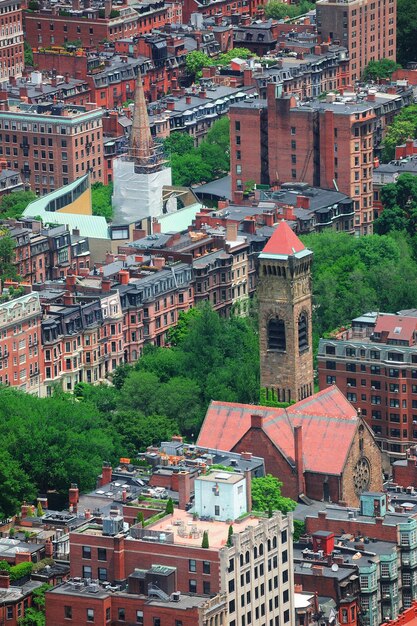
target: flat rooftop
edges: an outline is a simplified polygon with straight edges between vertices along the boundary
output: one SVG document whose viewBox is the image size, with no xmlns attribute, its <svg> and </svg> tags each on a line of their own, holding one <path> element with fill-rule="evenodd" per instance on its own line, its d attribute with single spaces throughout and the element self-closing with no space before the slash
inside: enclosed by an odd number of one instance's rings
<svg viewBox="0 0 417 626">
<path fill-rule="evenodd" d="M 164 533 L 174 533 L 174 544 L 183 545 L 200 548 L 204 531 L 207 530 L 210 548 L 215 548 L 219 549 L 225 546 L 227 541 L 230 523 L 219 521 L 211 521 L 193 520 L 193 515 L 182 510 L 175 509 L 173 515 L 169 515 L 145 528 L 147 529 Z M 255 527 L 260 523 L 258 518 L 248 517 L 233 523 L 233 529 L 234 533 L 241 533 L 249 527 Z"/>
</svg>

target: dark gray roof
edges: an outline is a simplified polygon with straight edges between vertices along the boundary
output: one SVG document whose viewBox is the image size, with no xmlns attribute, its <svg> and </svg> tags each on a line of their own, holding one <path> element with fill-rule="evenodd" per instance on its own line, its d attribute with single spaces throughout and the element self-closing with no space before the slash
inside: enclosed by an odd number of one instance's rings
<svg viewBox="0 0 417 626">
<path fill-rule="evenodd" d="M 225 177 L 215 180 L 211 182 L 194 187 L 193 188 L 194 193 L 200 198 L 201 196 L 206 194 L 211 195 L 217 196 L 220 198 L 232 199 L 231 182 L 231 176 L 225 176 Z"/>
</svg>

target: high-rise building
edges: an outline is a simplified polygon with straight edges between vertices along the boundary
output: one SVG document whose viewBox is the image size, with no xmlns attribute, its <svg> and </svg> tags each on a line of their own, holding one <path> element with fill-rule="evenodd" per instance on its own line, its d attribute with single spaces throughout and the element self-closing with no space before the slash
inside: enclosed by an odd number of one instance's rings
<svg viewBox="0 0 417 626">
<path fill-rule="evenodd" d="M 259 302 L 259 322 L 261 377 L 261 386 L 275 391 L 280 402 L 287 402 L 304 399 L 313 393 L 312 322 L 312 303 L 311 274 L 312 252 L 305 247 L 286 222 L 282 220 L 259 256 L 259 281 L 257 291 Z"/>
<path fill-rule="evenodd" d="M 395 61 L 396 57 L 396 0 L 318 0 L 316 5 L 317 15 L 317 28 L 318 34 L 322 41 L 330 41 L 347 47 L 350 54 L 351 71 L 352 81 L 359 80 L 365 68 L 370 61 L 376 61 L 385 58 Z"/>
</svg>

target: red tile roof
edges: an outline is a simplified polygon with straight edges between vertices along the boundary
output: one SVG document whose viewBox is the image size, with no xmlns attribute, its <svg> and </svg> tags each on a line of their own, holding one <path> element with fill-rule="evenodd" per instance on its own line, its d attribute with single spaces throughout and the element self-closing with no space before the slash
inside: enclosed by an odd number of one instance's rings
<svg viewBox="0 0 417 626">
<path fill-rule="evenodd" d="M 379 333 L 387 333 L 387 340 L 397 340 L 413 342 L 413 338 L 417 325 L 417 318 L 413 317 L 404 317 L 396 315 L 379 315 L 375 327 L 374 332 Z"/>
<path fill-rule="evenodd" d="M 294 427 L 300 425 L 302 430 L 304 466 L 306 471 L 337 475 L 341 475 L 357 427 L 358 419 L 355 409 L 336 386 L 332 386 L 285 409 L 214 401 L 210 404 L 198 439 L 198 445 L 217 449 L 232 450 L 251 427 L 251 415 L 259 415 L 263 416 L 262 429 L 280 452 L 294 466 Z"/>
<path fill-rule="evenodd" d="M 288 256 L 305 250 L 305 246 L 303 244 L 290 227 L 287 222 L 283 220 L 279 224 L 262 251 L 263 254 L 284 255 Z"/>
</svg>

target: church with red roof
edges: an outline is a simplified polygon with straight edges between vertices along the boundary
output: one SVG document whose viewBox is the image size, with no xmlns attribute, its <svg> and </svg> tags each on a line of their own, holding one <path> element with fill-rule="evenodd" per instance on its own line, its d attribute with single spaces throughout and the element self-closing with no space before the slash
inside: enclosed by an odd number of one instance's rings
<svg viewBox="0 0 417 626">
<path fill-rule="evenodd" d="M 312 499 L 343 503 L 349 506 L 358 506 L 361 491 L 382 491 L 382 462 L 380 450 L 376 443 L 372 432 L 338 388 L 332 386 L 286 408 L 278 408 L 212 401 L 208 409 L 197 442 L 199 446 L 241 453 L 249 452 L 264 459 L 266 472 L 278 477 L 283 483 L 282 494 L 297 500 L 301 495 Z"/>
</svg>

